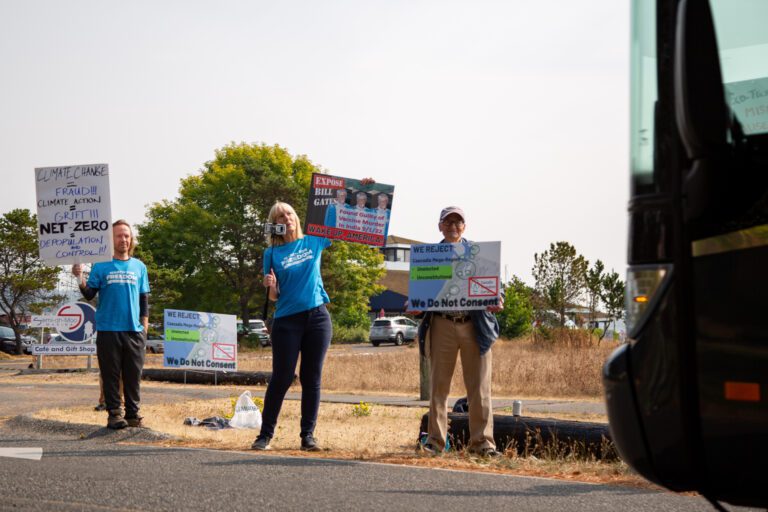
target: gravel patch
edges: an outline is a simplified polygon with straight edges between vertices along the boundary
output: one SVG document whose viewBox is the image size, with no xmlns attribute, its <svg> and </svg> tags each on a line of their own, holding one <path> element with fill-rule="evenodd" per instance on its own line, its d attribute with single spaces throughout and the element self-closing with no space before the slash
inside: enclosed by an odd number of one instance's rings
<svg viewBox="0 0 768 512">
<path fill-rule="evenodd" d="M 175 436 L 145 428 L 135 428 L 129 427 L 118 430 L 114 430 L 91 424 L 74 423 L 40 419 L 30 415 L 21 415 L 10 419 L 5 423 L 4 427 L 14 431 L 18 430 L 40 434 L 50 434 L 69 437 L 74 437 L 84 440 L 96 440 L 109 443 L 122 442 L 154 442 L 176 440 Z"/>
</svg>

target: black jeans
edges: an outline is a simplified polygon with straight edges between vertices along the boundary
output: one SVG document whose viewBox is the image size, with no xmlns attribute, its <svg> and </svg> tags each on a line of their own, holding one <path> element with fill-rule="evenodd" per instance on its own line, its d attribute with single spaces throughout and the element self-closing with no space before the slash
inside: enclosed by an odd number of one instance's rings
<svg viewBox="0 0 768 512">
<path fill-rule="evenodd" d="M 332 329 L 330 316 L 325 306 L 321 306 L 292 315 L 275 319 L 272 330 L 272 375 L 266 391 L 262 419 L 261 436 L 273 437 L 277 421 L 285 395 L 293 381 L 299 354 L 301 354 L 300 381 L 302 389 L 301 396 L 301 437 L 312 434 L 316 424 L 320 400 L 321 375 L 325 356 L 332 337 Z"/>
<path fill-rule="evenodd" d="M 134 418 L 138 416 L 140 400 L 140 383 L 145 355 L 145 338 L 143 332 L 130 332 L 98 331 L 96 343 L 97 347 L 97 354 L 103 386 L 106 407 L 108 411 L 120 410 L 121 406 L 120 389 L 120 380 L 122 376 L 125 402 L 125 415 L 129 418 Z"/>
</svg>

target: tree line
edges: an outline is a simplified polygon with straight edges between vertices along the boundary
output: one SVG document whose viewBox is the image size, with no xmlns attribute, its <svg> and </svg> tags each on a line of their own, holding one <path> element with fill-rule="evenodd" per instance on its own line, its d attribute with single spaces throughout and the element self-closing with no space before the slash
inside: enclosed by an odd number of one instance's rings
<svg viewBox="0 0 768 512">
<path fill-rule="evenodd" d="M 565 328 L 569 319 L 565 311 L 578 309 L 584 313 L 576 316 L 576 324 L 593 332 L 597 331 L 598 313 L 606 315 L 608 324 L 621 320 L 624 315 L 624 283 L 615 271 L 606 271 L 604 264 L 599 258 L 593 265 L 568 242 L 560 241 L 552 244 L 543 252 L 534 254 L 534 264 L 532 271 L 534 286 L 529 286 L 516 276 L 504 285 L 505 307 L 498 317 L 504 337 L 514 338 L 529 333 L 532 329 L 554 327 Z M 606 332 L 604 328 L 597 339 L 602 339 Z"/>
</svg>

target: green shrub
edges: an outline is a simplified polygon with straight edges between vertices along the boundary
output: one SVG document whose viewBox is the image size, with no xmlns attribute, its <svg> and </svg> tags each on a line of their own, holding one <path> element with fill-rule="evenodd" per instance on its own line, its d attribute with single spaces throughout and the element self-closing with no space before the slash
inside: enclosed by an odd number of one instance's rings
<svg viewBox="0 0 768 512">
<path fill-rule="evenodd" d="M 496 315 L 499 322 L 501 336 L 510 339 L 520 337 L 530 332 L 532 323 L 534 318 L 534 311 L 531 299 L 532 290 L 521 280 L 514 275 L 512 280 L 503 287 L 505 300 L 503 310 Z"/>
<path fill-rule="evenodd" d="M 256 350 L 262 348 L 261 343 L 257 334 L 255 333 L 251 333 L 244 336 L 240 336 L 238 342 L 238 350 Z"/>
<path fill-rule="evenodd" d="M 357 327 L 345 327 L 334 325 L 333 330 L 333 337 L 332 342 L 341 344 L 348 343 L 367 343 L 369 340 L 369 331 L 367 328 Z"/>
</svg>

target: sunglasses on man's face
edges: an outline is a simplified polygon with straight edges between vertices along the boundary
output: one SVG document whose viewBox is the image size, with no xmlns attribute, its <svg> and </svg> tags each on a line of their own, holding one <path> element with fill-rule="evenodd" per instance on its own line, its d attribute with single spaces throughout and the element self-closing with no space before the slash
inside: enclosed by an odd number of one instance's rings
<svg viewBox="0 0 768 512">
<path fill-rule="evenodd" d="M 453 226 L 459 228 L 463 227 L 465 223 L 461 220 L 445 220 L 441 222 L 443 223 L 442 224 L 446 226 Z"/>
</svg>

